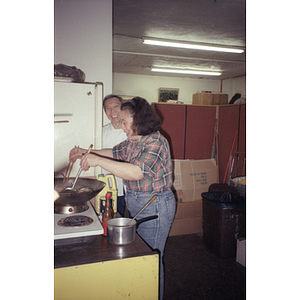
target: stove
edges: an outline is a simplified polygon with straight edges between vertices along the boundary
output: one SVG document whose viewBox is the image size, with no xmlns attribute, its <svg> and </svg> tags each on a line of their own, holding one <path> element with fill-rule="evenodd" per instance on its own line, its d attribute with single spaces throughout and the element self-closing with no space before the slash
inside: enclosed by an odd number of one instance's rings
<svg viewBox="0 0 300 300">
<path fill-rule="evenodd" d="M 100 221 L 90 201 L 85 202 L 85 208 L 83 212 L 63 213 L 54 213 L 54 246 L 60 246 L 79 245 L 92 242 L 96 239 L 97 235 L 100 235 L 104 233 L 104 230 Z"/>
</svg>

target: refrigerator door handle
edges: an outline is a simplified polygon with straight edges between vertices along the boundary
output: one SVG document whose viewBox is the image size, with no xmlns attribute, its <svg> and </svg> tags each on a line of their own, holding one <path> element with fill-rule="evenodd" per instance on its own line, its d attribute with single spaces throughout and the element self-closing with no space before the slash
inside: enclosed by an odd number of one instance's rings
<svg viewBox="0 0 300 300">
<path fill-rule="evenodd" d="M 69 121 L 67 120 L 61 120 L 59 121 L 54 121 L 54 124 L 61 123 L 69 123 Z"/>
</svg>

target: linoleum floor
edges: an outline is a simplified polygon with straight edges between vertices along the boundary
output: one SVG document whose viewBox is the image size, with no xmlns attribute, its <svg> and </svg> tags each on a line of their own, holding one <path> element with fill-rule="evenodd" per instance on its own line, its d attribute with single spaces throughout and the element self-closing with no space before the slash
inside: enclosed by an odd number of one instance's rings
<svg viewBox="0 0 300 300">
<path fill-rule="evenodd" d="M 246 268 L 236 262 L 236 257 L 226 258 L 221 258 L 214 254 L 204 245 L 202 235 L 198 234 L 188 234 L 190 235 L 173 236 L 169 237 L 166 244 L 164 256 L 165 282 L 164 300 L 182 300 L 187 299 L 192 300 L 196 299 L 211 300 L 241 300 L 246 299 Z"/>
</svg>

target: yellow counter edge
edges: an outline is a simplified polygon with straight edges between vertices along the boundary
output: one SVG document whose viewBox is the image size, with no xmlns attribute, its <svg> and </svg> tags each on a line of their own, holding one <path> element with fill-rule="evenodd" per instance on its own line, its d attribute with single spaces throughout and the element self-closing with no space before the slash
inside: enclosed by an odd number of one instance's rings
<svg viewBox="0 0 300 300">
<path fill-rule="evenodd" d="M 54 269 L 54 300 L 74 300 L 91 299 L 115 300 L 128 298 L 134 300 L 139 300 L 143 299 L 152 300 L 158 300 L 159 274 L 159 254 L 114 260 L 96 263 L 63 268 Z"/>
</svg>

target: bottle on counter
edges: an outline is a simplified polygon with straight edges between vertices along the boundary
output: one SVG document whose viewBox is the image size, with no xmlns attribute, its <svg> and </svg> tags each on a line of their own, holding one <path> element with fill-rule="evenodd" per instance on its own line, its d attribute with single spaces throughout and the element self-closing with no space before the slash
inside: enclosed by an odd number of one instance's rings
<svg viewBox="0 0 300 300">
<path fill-rule="evenodd" d="M 105 208 L 106 200 L 105 195 L 104 197 L 100 197 L 101 206 L 100 210 L 101 216 L 103 213 Z"/>
<path fill-rule="evenodd" d="M 107 229 L 106 222 L 111 219 L 113 218 L 113 212 L 111 202 L 112 194 L 111 192 L 107 192 L 105 196 L 106 200 L 104 211 L 102 214 L 102 224 L 104 231 L 104 236 L 107 236 Z"/>
<path fill-rule="evenodd" d="M 106 201 L 106 202 L 103 214 L 103 219 L 104 221 L 108 221 L 108 220 L 113 218 L 113 212 L 111 204 L 112 193 L 111 192 L 107 192 L 105 197 Z"/>
<path fill-rule="evenodd" d="M 106 184 L 105 186 L 96 197 L 96 198 L 100 199 L 101 197 L 105 197 L 105 196 L 108 191 L 112 192 L 112 207 L 114 211 L 114 213 L 117 213 L 117 201 L 118 191 L 116 186 L 116 182 L 115 178 L 113 174 L 106 174 L 108 175 L 99 174 L 98 177 L 98 179 Z M 99 214 L 101 212 L 101 204 L 98 211 L 97 210 L 95 211 Z"/>
</svg>

